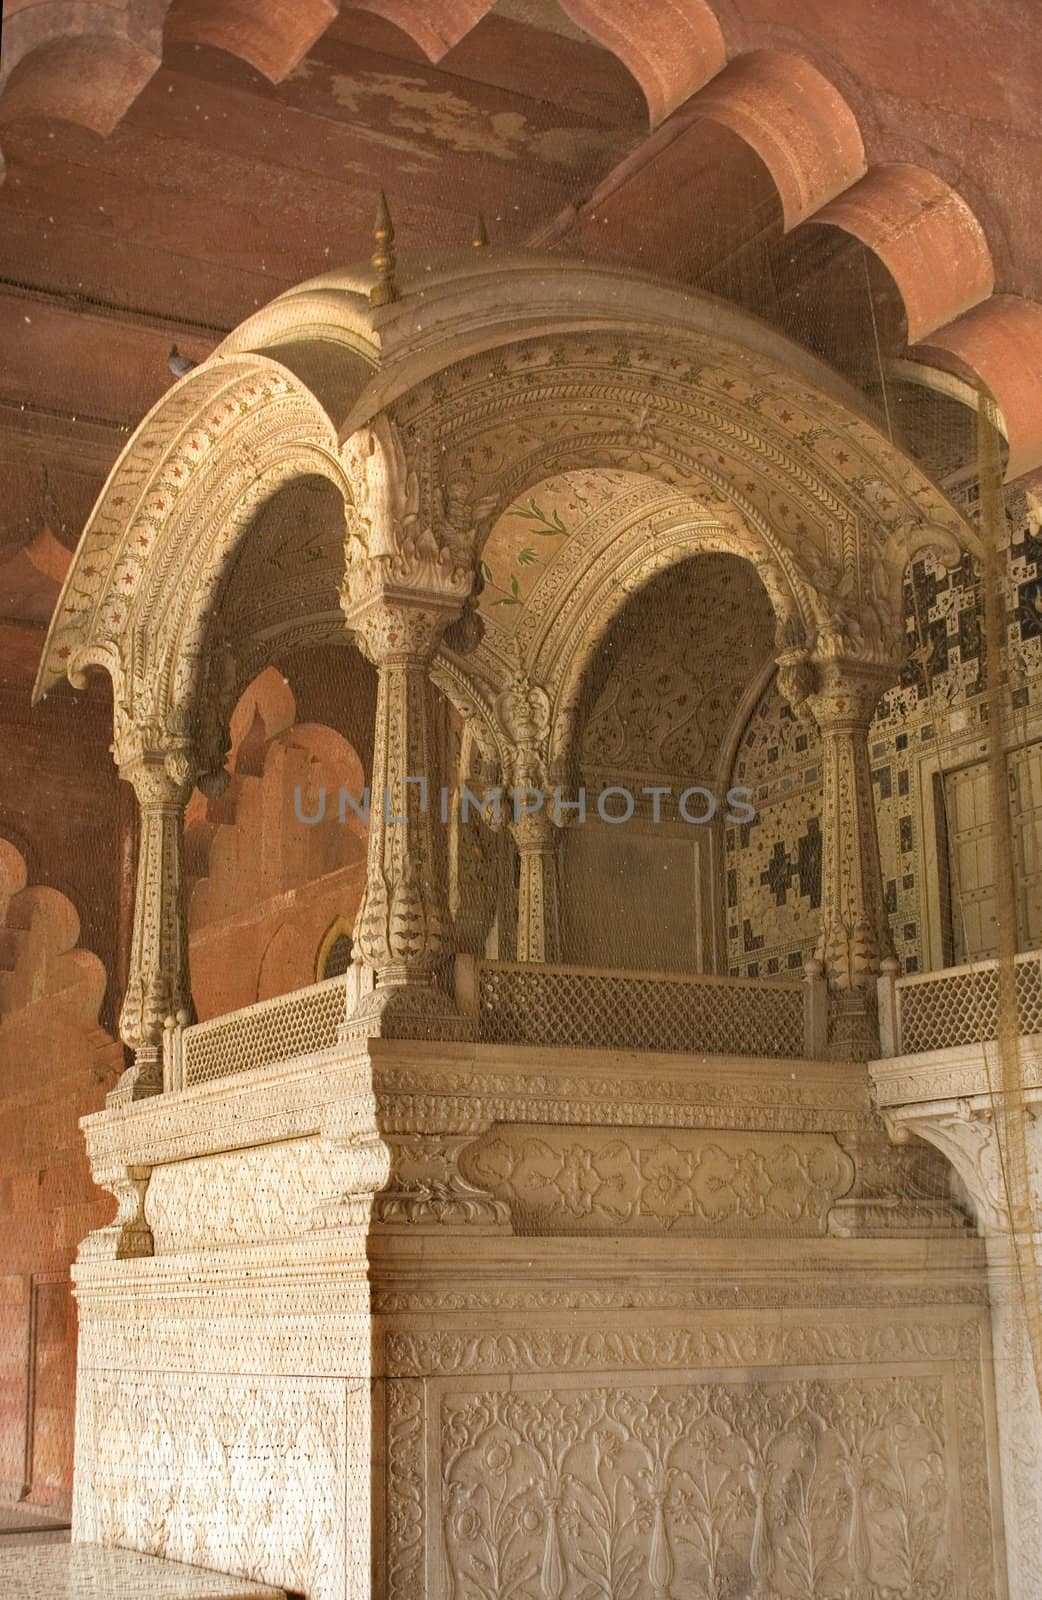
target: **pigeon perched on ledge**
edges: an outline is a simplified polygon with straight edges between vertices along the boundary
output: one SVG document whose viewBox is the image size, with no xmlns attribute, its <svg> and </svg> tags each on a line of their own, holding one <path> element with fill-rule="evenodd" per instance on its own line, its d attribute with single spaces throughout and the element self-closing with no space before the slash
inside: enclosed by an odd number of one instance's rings
<svg viewBox="0 0 1042 1600">
<path fill-rule="evenodd" d="M 179 378 L 184 376 L 198 366 L 198 362 L 180 353 L 176 344 L 171 347 L 168 358 L 168 366 L 172 374 Z"/>
</svg>

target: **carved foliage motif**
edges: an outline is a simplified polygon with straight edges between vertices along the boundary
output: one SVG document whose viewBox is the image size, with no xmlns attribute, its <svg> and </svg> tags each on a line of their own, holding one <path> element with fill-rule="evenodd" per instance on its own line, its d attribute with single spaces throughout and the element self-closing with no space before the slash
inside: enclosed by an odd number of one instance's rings
<svg viewBox="0 0 1042 1600">
<path fill-rule="evenodd" d="M 426 1432 L 423 1387 L 418 1381 L 402 1380 L 389 1385 L 387 1407 L 388 1456 L 387 1559 L 387 1600 L 411 1600 L 423 1594 L 424 1535 L 425 1529 L 425 1486 L 424 1479 Z"/>
<path fill-rule="evenodd" d="M 136 1549 L 171 1559 L 277 1583 L 320 1600 L 341 1600 L 349 1529 L 345 1528 L 344 1435 L 351 1403 L 344 1382 L 153 1375 L 146 1382 L 84 1374 L 76 1430 L 90 1437 L 95 1482 L 79 1487 L 78 1525 L 88 1541 Z"/>
<path fill-rule="evenodd" d="M 496 697 L 495 712 L 507 744 L 509 777 L 514 788 L 537 787 L 546 782 L 546 765 L 547 743 L 551 720 L 550 701 L 544 689 L 524 676 L 519 676 Z"/>
<path fill-rule="evenodd" d="M 536 1596 L 572 1600 L 644 1600 L 655 1597 L 755 1595 L 774 1600 L 804 1600 L 811 1595 L 849 1600 L 946 1600 L 960 1593 L 950 1545 L 950 1507 L 942 1389 L 938 1377 L 891 1377 L 619 1389 L 553 1390 L 445 1396 L 442 1405 L 442 1539 L 452 1592 L 460 1600 Z"/>
<path fill-rule="evenodd" d="M 346 510 L 345 575 L 340 598 L 348 613 L 377 586 L 386 584 L 425 592 L 461 603 L 470 595 L 474 580 L 475 519 L 480 519 L 487 508 L 472 506 L 472 478 L 458 471 L 446 479 L 428 519 L 421 517 L 420 481 L 415 466 L 409 461 L 399 428 L 387 414 L 382 412 L 348 439 L 341 454 L 352 493 Z"/>
<path fill-rule="evenodd" d="M 671 1138 L 638 1136 L 625 1130 L 548 1129 L 536 1138 L 523 1129 L 500 1128 L 463 1152 L 461 1167 L 467 1177 L 509 1202 L 517 1232 L 684 1232 L 738 1229 L 753 1233 L 820 1234 L 825 1232 L 829 1209 L 853 1182 L 854 1165 L 829 1136 L 799 1135 L 764 1137 L 730 1134 L 675 1133 Z"/>
<path fill-rule="evenodd" d="M 414 1137 L 408 1140 L 392 1139 L 391 1177 L 387 1189 L 376 1197 L 373 1213 L 374 1221 L 385 1224 L 477 1226 L 509 1229 L 509 1210 L 505 1203 L 466 1181 L 461 1175 L 457 1164 L 461 1141 L 434 1137 Z"/>
</svg>

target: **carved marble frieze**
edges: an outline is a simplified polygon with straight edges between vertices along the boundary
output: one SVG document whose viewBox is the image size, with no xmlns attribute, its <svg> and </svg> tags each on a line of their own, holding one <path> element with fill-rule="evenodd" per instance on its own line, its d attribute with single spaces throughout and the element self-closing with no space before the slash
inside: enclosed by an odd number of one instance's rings
<svg viewBox="0 0 1042 1600">
<path fill-rule="evenodd" d="M 509 1204 L 515 1233 L 775 1232 L 809 1236 L 826 1232 L 829 1209 L 852 1185 L 855 1165 L 830 1136 L 813 1134 L 759 1135 L 678 1130 L 668 1135 L 633 1129 L 559 1128 L 503 1125 L 470 1146 L 460 1156 L 463 1176 Z"/>
</svg>

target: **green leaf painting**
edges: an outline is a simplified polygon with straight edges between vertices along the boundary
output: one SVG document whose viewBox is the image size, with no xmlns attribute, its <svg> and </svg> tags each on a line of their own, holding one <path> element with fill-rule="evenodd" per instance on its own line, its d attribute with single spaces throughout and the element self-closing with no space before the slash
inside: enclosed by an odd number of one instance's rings
<svg viewBox="0 0 1042 1600">
<path fill-rule="evenodd" d="M 482 561 L 481 570 L 486 588 L 494 593 L 495 598 L 489 598 L 489 605 L 495 607 L 521 607 L 524 603 L 517 574 L 522 569 L 542 564 L 543 559 L 532 545 L 526 544 L 507 558 L 516 571 L 511 571 L 505 585 L 497 582 L 492 566 L 486 561 Z M 533 496 L 525 506 L 516 507 L 505 515 L 509 519 L 516 519 L 526 524 L 528 532 L 536 538 L 557 539 L 567 537 L 568 529 L 556 507 L 547 510 Z"/>
<path fill-rule="evenodd" d="M 566 534 L 567 530 L 558 510 L 554 508 L 552 516 L 548 517 L 533 497 L 526 508 L 514 510 L 510 515 L 529 521 L 532 525 L 532 532 L 541 537 L 559 537 Z"/>
</svg>

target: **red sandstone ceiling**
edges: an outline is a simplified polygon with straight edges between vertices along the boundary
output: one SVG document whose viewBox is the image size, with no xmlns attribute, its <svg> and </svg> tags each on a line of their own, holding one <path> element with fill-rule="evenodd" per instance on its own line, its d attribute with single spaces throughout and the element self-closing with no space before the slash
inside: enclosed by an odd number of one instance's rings
<svg viewBox="0 0 1042 1600">
<path fill-rule="evenodd" d="M 172 342 L 198 359 L 239 319 L 294 282 L 368 254 L 378 193 L 389 194 L 400 252 L 467 244 L 481 210 L 493 241 L 619 261 L 707 288 L 763 316 L 843 369 L 886 405 L 879 373 L 901 359 L 891 421 L 918 363 L 988 384 L 1006 416 L 1012 477 L 1042 465 L 1042 142 L 1042 41 L 1037 0 L 580 0 L 381 0 L 354 9 L 323 0 L 5 0 L 0 84 L 0 340 L 0 623 L 39 630 L 89 505 L 126 432 L 172 380 L 165 361 Z"/>
</svg>

